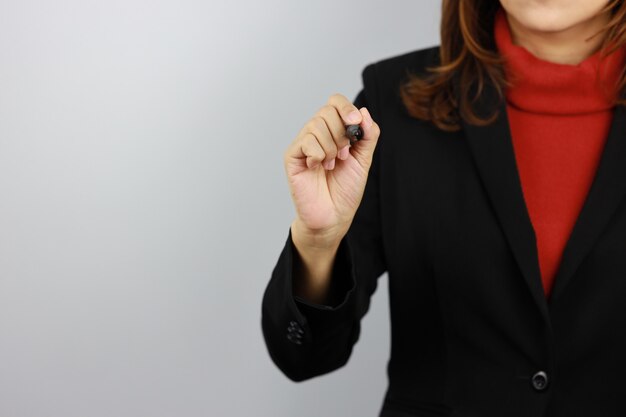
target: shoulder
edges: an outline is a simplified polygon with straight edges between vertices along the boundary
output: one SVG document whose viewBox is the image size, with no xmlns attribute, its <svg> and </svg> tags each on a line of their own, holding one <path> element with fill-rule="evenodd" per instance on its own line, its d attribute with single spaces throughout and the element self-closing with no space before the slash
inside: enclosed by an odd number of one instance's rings
<svg viewBox="0 0 626 417">
<path fill-rule="evenodd" d="M 362 73 L 375 73 L 385 79 L 390 80 L 405 76 L 407 72 L 420 73 L 425 72 L 427 67 L 433 66 L 439 64 L 439 46 L 434 46 L 417 50 L 379 60 L 366 66 Z"/>
<path fill-rule="evenodd" d="M 369 64 L 362 70 L 363 90 L 370 106 L 374 107 L 377 112 L 391 105 L 397 104 L 399 99 L 399 91 L 401 86 L 407 79 L 410 74 L 420 75 L 427 73 L 427 68 L 435 66 L 439 63 L 439 46 L 432 46 L 432 47 L 411 51 L 407 53 L 389 57 Z"/>
</svg>

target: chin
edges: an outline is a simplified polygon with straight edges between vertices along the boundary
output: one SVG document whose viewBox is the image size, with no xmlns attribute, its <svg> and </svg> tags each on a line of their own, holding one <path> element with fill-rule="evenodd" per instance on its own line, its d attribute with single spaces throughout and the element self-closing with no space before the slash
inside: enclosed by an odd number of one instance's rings
<svg viewBox="0 0 626 417">
<path fill-rule="evenodd" d="M 562 32 L 582 22 L 565 18 L 557 13 L 536 12 L 538 13 L 531 12 L 521 16 L 514 16 L 518 23 L 529 30 L 539 32 Z"/>
<path fill-rule="evenodd" d="M 500 2 L 509 17 L 514 19 L 520 25 L 528 30 L 540 32 L 561 32 L 598 17 L 601 11 L 609 2 L 609 0 L 500 0 Z"/>
</svg>

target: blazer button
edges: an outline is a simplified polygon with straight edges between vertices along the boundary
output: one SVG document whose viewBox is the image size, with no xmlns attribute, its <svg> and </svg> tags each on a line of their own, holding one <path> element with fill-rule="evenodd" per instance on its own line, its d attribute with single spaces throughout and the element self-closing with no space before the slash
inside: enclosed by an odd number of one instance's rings
<svg viewBox="0 0 626 417">
<path fill-rule="evenodd" d="M 533 388 L 537 391 L 543 391 L 547 388 L 549 380 L 547 374 L 543 371 L 539 371 L 532 376 L 531 381 Z"/>
</svg>

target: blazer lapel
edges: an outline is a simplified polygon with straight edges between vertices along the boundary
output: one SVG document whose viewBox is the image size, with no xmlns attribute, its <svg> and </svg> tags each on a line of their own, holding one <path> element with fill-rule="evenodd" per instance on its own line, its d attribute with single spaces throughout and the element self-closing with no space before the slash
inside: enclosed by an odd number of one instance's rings
<svg viewBox="0 0 626 417">
<path fill-rule="evenodd" d="M 609 220 L 626 193 L 626 109 L 622 106 L 617 106 L 614 112 L 612 124 L 600 161 L 595 177 L 563 253 L 552 292 L 550 303 L 553 304 L 562 293 L 582 261 L 594 244 L 602 231 L 607 225 Z"/>
<path fill-rule="evenodd" d="M 495 108 L 499 114 L 494 122 L 486 126 L 477 126 L 462 122 L 466 137 L 480 175 L 515 258 L 527 283 L 533 298 L 545 318 L 549 319 L 548 305 L 541 280 L 535 235 L 523 196 L 504 100 L 499 98 L 493 86 L 487 83 L 474 108 L 480 116 L 489 116 Z M 588 253 L 626 195 L 626 106 L 616 106 L 611 127 L 594 180 L 564 250 L 551 294 L 550 304 L 554 304 L 563 293 L 583 259 Z"/>
<path fill-rule="evenodd" d="M 499 99 L 494 88 L 487 84 L 474 108 L 482 116 L 488 116 L 495 108 L 498 112 L 498 117 L 494 122 L 486 126 L 475 126 L 464 122 L 463 126 L 469 146 L 485 188 L 514 256 L 536 304 L 545 319 L 549 322 L 549 314 L 540 274 L 535 235 L 524 199 L 517 167 L 504 100 Z"/>
</svg>

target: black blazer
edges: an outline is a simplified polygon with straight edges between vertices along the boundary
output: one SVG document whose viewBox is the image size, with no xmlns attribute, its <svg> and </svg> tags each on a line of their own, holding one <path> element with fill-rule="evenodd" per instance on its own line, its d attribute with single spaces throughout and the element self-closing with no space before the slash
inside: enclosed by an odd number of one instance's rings
<svg viewBox="0 0 626 417">
<path fill-rule="evenodd" d="M 363 72 L 363 88 L 356 100 L 356 106 L 367 106 L 382 129 L 363 199 L 349 232 L 340 245 L 333 273 L 333 293 L 338 298 L 331 305 L 313 305 L 292 295 L 292 264 L 294 249 L 289 236 L 263 296 L 261 321 L 265 342 L 275 364 L 292 380 L 300 381 L 335 370 L 346 363 L 359 336 L 361 319 L 366 313 L 379 276 L 388 271 L 391 326 L 391 353 L 388 365 L 389 387 L 379 416 L 389 417 L 430 416 L 480 417 L 599 417 L 626 416 L 626 117 L 625 107 L 617 107 L 598 171 L 566 247 L 550 299 L 546 299 L 541 282 L 534 231 L 523 198 L 504 102 L 488 86 L 475 107 L 481 113 L 499 109 L 499 119 L 485 128 L 465 124 L 460 132 L 443 132 L 430 123 L 410 118 L 400 102 L 398 88 L 408 72 L 420 73 L 439 61 L 437 47 L 398 56 L 367 66 Z"/>
</svg>

